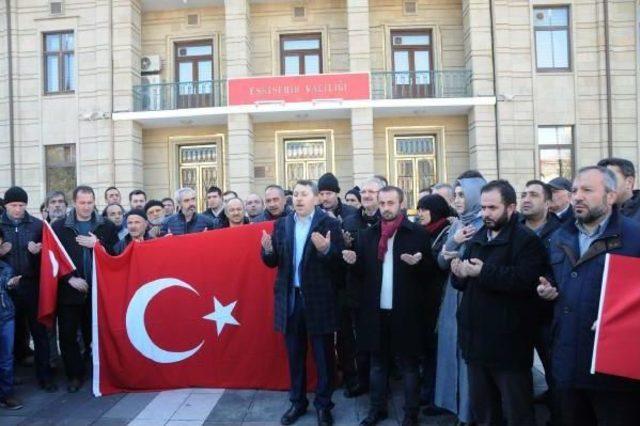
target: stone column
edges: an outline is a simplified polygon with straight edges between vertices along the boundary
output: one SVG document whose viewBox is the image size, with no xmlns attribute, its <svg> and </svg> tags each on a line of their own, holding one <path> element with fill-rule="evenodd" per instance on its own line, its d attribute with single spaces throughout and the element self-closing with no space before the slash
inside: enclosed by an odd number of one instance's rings
<svg viewBox="0 0 640 426">
<path fill-rule="evenodd" d="M 353 168 L 354 184 L 359 185 L 365 180 L 375 174 L 374 165 L 374 147 L 373 114 L 372 108 L 351 109 L 351 126 L 353 157 Z M 347 0 L 348 26 L 348 39 L 350 68 L 350 72 L 370 72 L 371 67 L 370 56 L 369 11 L 369 0 Z"/>
<path fill-rule="evenodd" d="M 228 188 L 237 192 L 242 198 L 253 191 L 254 177 L 254 138 L 252 118 L 249 114 L 229 114 L 227 125 L 228 129 L 227 160 L 228 168 L 226 173 L 227 177 Z M 225 40 L 226 62 L 226 78 L 246 77 L 251 75 L 250 55 L 251 51 L 250 30 L 250 6 L 248 0 L 225 0 Z"/>
</svg>

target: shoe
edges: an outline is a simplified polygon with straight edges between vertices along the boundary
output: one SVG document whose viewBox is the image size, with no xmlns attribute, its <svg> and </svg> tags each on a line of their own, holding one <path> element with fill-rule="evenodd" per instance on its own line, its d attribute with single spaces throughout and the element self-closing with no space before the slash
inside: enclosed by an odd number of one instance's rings
<svg viewBox="0 0 640 426">
<path fill-rule="evenodd" d="M 290 425 L 294 423 L 302 416 L 306 413 L 307 407 L 303 405 L 302 406 L 298 405 L 292 404 L 289 409 L 285 412 L 280 421 L 282 425 Z"/>
<path fill-rule="evenodd" d="M 40 382 L 40 388 L 46 392 L 49 393 L 55 393 L 58 389 L 58 387 L 54 382 L 50 381 L 44 381 Z"/>
<path fill-rule="evenodd" d="M 354 398 L 362 395 L 367 393 L 368 389 L 363 386 L 359 385 L 361 384 L 356 384 L 355 386 L 349 387 L 346 388 L 343 393 L 346 399 L 347 398 Z"/>
<path fill-rule="evenodd" d="M 9 397 L 4 397 L 0 398 L 0 407 L 10 410 L 18 410 L 23 408 L 23 406 L 21 402 L 16 398 L 12 396 L 7 396 Z"/>
<path fill-rule="evenodd" d="M 77 393 L 80 389 L 82 386 L 82 382 L 78 379 L 72 379 L 69 383 L 67 387 L 67 391 L 70 393 Z"/>
<path fill-rule="evenodd" d="M 373 426 L 377 424 L 379 422 L 386 419 L 388 417 L 388 413 L 383 411 L 378 411 L 376 412 L 369 412 L 369 413 L 366 418 L 361 421 L 360 426 Z"/>
<path fill-rule="evenodd" d="M 318 426 L 332 426 L 333 424 L 333 418 L 330 409 L 317 409 L 317 414 Z"/>
<path fill-rule="evenodd" d="M 402 422 L 402 426 L 418 426 L 418 419 L 417 415 L 405 415 L 405 416 Z"/>
</svg>

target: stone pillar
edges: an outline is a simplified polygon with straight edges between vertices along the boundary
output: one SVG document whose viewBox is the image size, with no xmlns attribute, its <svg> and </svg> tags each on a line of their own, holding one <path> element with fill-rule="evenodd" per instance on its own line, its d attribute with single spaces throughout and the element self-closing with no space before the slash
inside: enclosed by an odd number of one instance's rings
<svg viewBox="0 0 640 426">
<path fill-rule="evenodd" d="M 374 165 L 374 143 L 373 120 L 373 113 L 372 108 L 359 108 L 351 110 L 352 145 L 353 149 L 353 176 L 355 185 L 361 185 L 363 181 L 371 177 L 375 174 Z"/>
<path fill-rule="evenodd" d="M 487 180 L 489 180 L 497 178 L 496 148 L 494 110 L 494 106 L 476 106 L 471 109 L 468 116 L 468 128 L 470 168 L 480 170 Z"/>
<path fill-rule="evenodd" d="M 227 178 L 228 189 L 236 191 L 240 197 L 245 197 L 253 191 L 254 177 L 254 138 L 252 118 L 249 114 L 229 114 L 227 124 L 228 132 L 227 157 L 228 161 Z M 225 0 L 225 31 L 226 73 L 227 78 L 247 77 L 251 75 L 250 56 L 250 6 L 248 0 Z"/>
<path fill-rule="evenodd" d="M 139 0 L 114 0 L 113 5 L 113 107 L 113 111 L 133 111 L 133 85 L 139 84 L 141 41 L 141 6 Z M 113 147 L 107 154 L 107 158 L 113 156 L 113 182 L 104 182 L 105 186 L 113 184 L 121 189 L 124 198 L 130 190 L 143 187 L 143 149 L 142 130 L 139 124 L 132 121 L 114 121 L 111 135 Z"/>
<path fill-rule="evenodd" d="M 372 108 L 351 109 L 351 124 L 353 159 L 353 168 L 354 184 L 359 185 L 374 174 L 374 148 L 373 113 Z M 348 26 L 348 40 L 350 67 L 350 72 L 369 72 L 371 68 L 370 52 L 369 15 L 369 0 L 347 0 Z"/>
<path fill-rule="evenodd" d="M 251 116 L 248 113 L 229 115 L 228 120 L 228 188 L 237 192 L 240 197 L 246 197 L 249 193 L 253 192 L 254 174 L 254 136 Z"/>
</svg>

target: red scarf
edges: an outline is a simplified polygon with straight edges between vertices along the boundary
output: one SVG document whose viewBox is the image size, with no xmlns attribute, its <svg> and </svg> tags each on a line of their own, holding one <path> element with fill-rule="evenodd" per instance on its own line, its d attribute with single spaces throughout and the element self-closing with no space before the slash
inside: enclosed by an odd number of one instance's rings
<svg viewBox="0 0 640 426">
<path fill-rule="evenodd" d="M 381 220 L 381 235 L 378 246 L 378 260 L 383 261 L 388 248 L 388 241 L 395 233 L 405 218 L 402 214 L 398 214 L 395 219 L 389 221 L 385 220 Z"/>
<path fill-rule="evenodd" d="M 444 217 L 434 222 L 432 222 L 425 226 L 424 227 L 428 232 L 430 235 L 435 237 L 437 232 L 445 226 L 443 226 L 447 221 L 448 223 L 448 218 Z"/>
</svg>

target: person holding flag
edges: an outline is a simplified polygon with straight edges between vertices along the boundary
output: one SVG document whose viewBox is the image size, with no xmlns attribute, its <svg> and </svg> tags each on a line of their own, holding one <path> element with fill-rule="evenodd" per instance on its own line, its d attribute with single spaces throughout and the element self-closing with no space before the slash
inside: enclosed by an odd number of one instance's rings
<svg viewBox="0 0 640 426">
<path fill-rule="evenodd" d="M 40 261 L 42 226 L 42 221 L 32 216 L 27 212 L 28 196 L 25 190 L 20 187 L 15 186 L 5 191 L 5 212 L 0 218 L 0 231 L 4 236 L 4 241 L 0 249 L 0 259 L 11 265 L 15 274 L 19 279 L 15 280 L 9 291 L 16 311 L 16 324 L 26 319 L 34 344 L 34 357 L 37 380 L 41 388 L 48 392 L 54 392 L 58 389 L 53 380 L 52 373 L 49 361 L 49 341 L 46 329 L 37 319 L 38 309 Z"/>
<path fill-rule="evenodd" d="M 552 278 L 541 277 L 537 289 L 539 297 L 555 302 L 552 350 L 552 374 L 557 395 L 557 400 L 562 426 L 600 425 L 623 426 L 640 423 L 640 381 L 590 372 L 603 274 L 606 254 L 616 254 L 633 257 L 640 257 L 640 226 L 631 219 L 624 217 L 614 205 L 617 197 L 616 178 L 612 170 L 599 166 L 590 166 L 580 169 L 573 183 L 572 203 L 576 219 L 565 224 L 552 236 L 550 247 L 550 261 L 553 272 Z M 628 336 L 629 341 L 639 336 Z M 637 359 L 629 361 L 637 363 Z"/>
<path fill-rule="evenodd" d="M 91 342 L 91 303 L 90 290 L 92 281 L 93 249 L 96 243 L 100 242 L 108 252 L 113 254 L 113 247 L 118 242 L 116 226 L 95 212 L 95 195 L 93 189 L 87 186 L 77 186 L 73 192 L 74 208 L 68 213 L 65 219 L 56 221 L 52 227 L 62 245 L 77 268 L 75 271 L 61 278 L 57 302 L 57 309 L 61 351 L 66 373 L 69 381 L 67 390 L 71 393 L 78 392 L 85 377 L 85 368 L 84 361 L 89 353 Z M 81 354 L 77 337 L 81 329 L 85 346 L 85 359 Z"/>
</svg>

